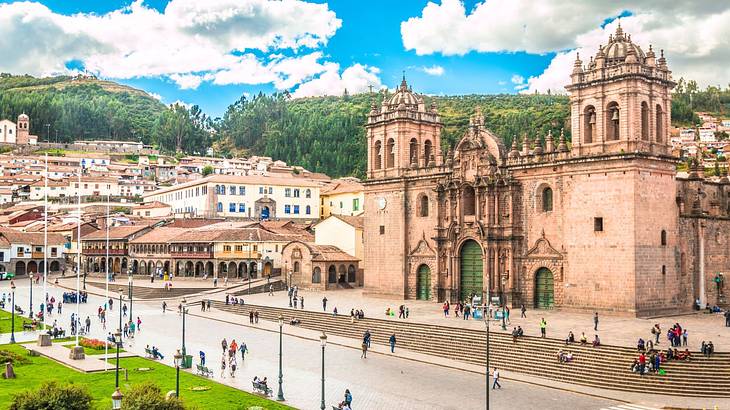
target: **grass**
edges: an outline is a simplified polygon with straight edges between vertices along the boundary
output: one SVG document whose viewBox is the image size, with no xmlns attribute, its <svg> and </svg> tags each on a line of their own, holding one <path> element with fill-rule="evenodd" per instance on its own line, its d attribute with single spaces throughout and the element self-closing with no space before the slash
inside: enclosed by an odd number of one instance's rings
<svg viewBox="0 0 730 410">
<path fill-rule="evenodd" d="M 91 406 L 96 409 L 111 409 L 111 395 L 114 390 L 115 372 L 81 373 L 41 356 L 36 357 L 27 356 L 31 363 L 15 366 L 17 378 L 8 380 L 0 379 L 0 408 L 8 408 L 12 402 L 13 396 L 27 389 L 37 388 L 42 382 L 51 379 L 62 383 L 75 383 L 86 386 L 94 399 Z M 180 371 L 180 395 L 187 408 L 208 409 L 247 409 L 258 406 L 263 409 L 291 409 L 291 407 L 220 384 L 205 378 Z M 120 367 L 128 369 L 128 380 L 124 380 L 124 376 L 120 373 L 120 386 L 123 394 L 126 394 L 132 385 L 150 381 L 156 383 L 164 393 L 175 389 L 175 369 L 151 360 L 135 357 L 120 359 Z M 19 345 L 0 345 L 0 350 L 7 350 L 25 355 L 25 350 Z M 201 391 L 193 391 L 194 387 L 206 389 Z M 147 371 L 136 370 L 143 368 L 151 369 Z"/>
<path fill-rule="evenodd" d="M 11 333 L 11 324 L 12 322 L 11 313 L 4 310 L 0 310 L 0 333 Z M 31 323 L 32 320 L 25 315 L 20 315 L 16 313 L 15 318 L 15 324 L 14 328 L 16 333 L 23 332 L 23 323 Z M 9 303 L 6 302 L 8 307 Z"/>
<path fill-rule="evenodd" d="M 105 351 L 104 349 L 100 350 L 84 347 L 84 351 L 86 355 L 102 355 L 106 352 Z M 109 353 L 110 357 L 116 355 L 116 348 L 109 348 Z M 75 342 L 74 344 L 64 344 L 63 346 L 69 349 L 70 349 L 75 346 Z M 120 354 L 125 352 L 124 348 L 119 350 Z"/>
</svg>

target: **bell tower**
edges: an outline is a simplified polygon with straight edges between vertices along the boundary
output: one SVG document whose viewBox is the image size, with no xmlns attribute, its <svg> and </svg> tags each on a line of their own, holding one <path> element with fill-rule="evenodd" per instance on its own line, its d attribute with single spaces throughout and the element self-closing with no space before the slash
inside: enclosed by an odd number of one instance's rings
<svg viewBox="0 0 730 410">
<path fill-rule="evenodd" d="M 18 116 L 17 124 L 16 137 L 16 144 L 29 144 L 29 116 L 23 113 Z"/>
<path fill-rule="evenodd" d="M 405 170 L 440 165 L 442 159 L 440 153 L 440 135 L 442 124 L 434 104 L 427 109 L 423 97 L 415 93 L 409 87 L 404 76 L 400 85 L 394 94 L 385 100 L 379 109 L 374 102 L 371 106 L 371 110 L 367 117 L 366 131 L 368 146 L 368 160 L 367 173 L 368 179 L 397 177 L 402 176 Z"/>
<path fill-rule="evenodd" d="M 615 33 L 609 36 L 608 44 L 599 47 L 597 54 L 585 65 L 577 56 L 571 76 L 571 83 L 565 88 L 570 92 L 571 112 L 572 148 L 574 155 L 583 155 L 628 152 L 639 152 L 658 155 L 669 155 L 672 149 L 669 140 L 669 129 L 671 114 L 671 90 L 676 84 L 672 79 L 662 50 L 658 60 L 652 47 L 645 53 L 640 46 L 632 42 L 631 36 L 624 33 L 619 23 Z"/>
</svg>

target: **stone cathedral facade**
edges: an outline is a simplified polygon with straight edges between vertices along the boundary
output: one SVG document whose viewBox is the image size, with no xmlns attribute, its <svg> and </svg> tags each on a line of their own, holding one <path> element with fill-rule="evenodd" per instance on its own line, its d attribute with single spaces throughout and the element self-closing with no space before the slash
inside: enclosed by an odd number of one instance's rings
<svg viewBox="0 0 730 410">
<path fill-rule="evenodd" d="M 577 59 L 567 89 L 570 93 L 572 142 L 561 135 L 528 138 L 507 147 L 485 127 L 479 110 L 471 118 L 468 130 L 453 150 L 442 154 L 440 136 L 442 126 L 436 106 L 425 105 L 424 99 L 409 88 L 404 79 L 396 93 L 380 106 L 372 105 L 367 121 L 368 166 L 365 199 L 365 292 L 371 295 L 439 301 L 467 299 L 472 295 L 498 297 L 508 305 L 610 312 L 635 316 L 644 316 L 690 310 L 696 299 L 708 304 L 725 304 L 724 277 L 730 270 L 730 183 L 726 177 L 709 180 L 696 168 L 684 179 L 676 175 L 677 158 L 671 156 L 668 134 L 673 81 L 662 51 L 658 58 L 651 46 L 646 53 L 619 28 L 587 63 Z"/>
</svg>

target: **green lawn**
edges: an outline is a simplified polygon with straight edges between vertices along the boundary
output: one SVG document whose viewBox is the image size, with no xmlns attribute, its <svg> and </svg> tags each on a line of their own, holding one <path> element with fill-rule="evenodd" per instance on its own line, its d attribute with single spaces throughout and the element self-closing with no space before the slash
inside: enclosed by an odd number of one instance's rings
<svg viewBox="0 0 730 410">
<path fill-rule="evenodd" d="M 8 408 L 14 395 L 21 391 L 39 386 L 43 381 L 55 380 L 61 383 L 78 383 L 86 386 L 94 398 L 93 405 L 96 409 L 111 409 L 111 395 L 114 391 L 115 373 L 111 371 L 87 374 L 78 372 L 44 357 L 27 357 L 31 360 L 31 364 L 19 365 L 14 368 L 18 378 L 9 380 L 0 379 L 0 408 Z M 207 409 L 247 409 L 258 406 L 264 409 L 292 409 L 290 407 L 244 392 L 186 372 L 180 372 L 180 396 L 188 408 Z M 124 381 L 124 375 L 120 372 L 120 385 L 124 395 L 133 384 L 150 381 L 159 385 L 163 393 L 175 389 L 175 369 L 151 360 L 136 357 L 120 359 L 120 367 L 128 369 L 128 380 Z M 25 349 L 17 345 L 0 345 L 0 350 L 8 350 L 25 355 Z M 192 387 L 206 387 L 210 390 L 193 392 Z M 146 367 L 150 371 L 139 371 Z"/>
<path fill-rule="evenodd" d="M 11 333 L 11 313 L 4 310 L 0 310 L 0 333 Z M 15 318 L 15 332 L 17 333 L 23 331 L 23 323 L 29 323 L 32 321 L 27 318 L 27 309 L 26 314 L 22 316 L 16 313 Z"/>
<path fill-rule="evenodd" d="M 105 352 L 105 350 L 99 350 L 86 347 L 84 347 L 85 354 L 88 355 L 103 355 Z M 116 348 L 109 348 L 109 353 L 110 357 L 114 356 L 115 358 L 116 352 Z M 75 346 L 75 343 L 71 344 L 64 344 L 63 346 L 69 349 L 70 349 Z M 125 352 L 124 348 L 119 350 L 120 354 Z"/>
</svg>

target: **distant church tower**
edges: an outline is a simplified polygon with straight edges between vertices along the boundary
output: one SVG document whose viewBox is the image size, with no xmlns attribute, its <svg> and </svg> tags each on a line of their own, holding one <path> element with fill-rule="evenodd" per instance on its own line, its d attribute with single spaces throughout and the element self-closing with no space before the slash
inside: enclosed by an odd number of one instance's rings
<svg viewBox="0 0 730 410">
<path fill-rule="evenodd" d="M 668 136 L 671 113 L 671 89 L 677 84 L 672 81 L 663 53 L 657 60 L 651 45 L 647 54 L 624 33 L 619 23 L 616 33 L 609 37 L 608 44 L 600 47 L 595 57 L 585 66 L 578 55 L 571 76 L 571 84 L 565 87 L 570 93 L 571 110 L 572 148 L 574 155 L 628 152 L 640 152 L 658 155 L 669 155 L 671 149 Z"/>
<path fill-rule="evenodd" d="M 16 143 L 20 145 L 21 144 L 28 144 L 30 140 L 29 135 L 29 116 L 24 113 L 18 116 L 17 124 L 16 137 Z"/>
</svg>

